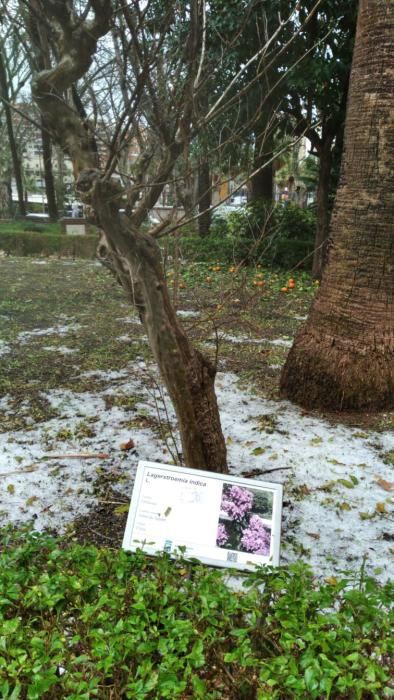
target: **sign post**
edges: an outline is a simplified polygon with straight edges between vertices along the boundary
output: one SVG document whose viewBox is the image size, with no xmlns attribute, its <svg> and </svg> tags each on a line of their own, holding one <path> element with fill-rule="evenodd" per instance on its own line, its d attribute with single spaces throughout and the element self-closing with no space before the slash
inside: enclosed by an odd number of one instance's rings
<svg viewBox="0 0 394 700">
<path fill-rule="evenodd" d="M 123 542 L 123 549 L 134 551 L 139 548 L 150 554 L 156 554 L 164 551 L 174 555 L 180 546 L 185 548 L 185 556 L 195 558 L 208 565 L 252 571 L 257 565 L 279 565 L 279 559 L 282 494 L 282 485 L 175 466 L 140 461 L 138 467 Z"/>
</svg>

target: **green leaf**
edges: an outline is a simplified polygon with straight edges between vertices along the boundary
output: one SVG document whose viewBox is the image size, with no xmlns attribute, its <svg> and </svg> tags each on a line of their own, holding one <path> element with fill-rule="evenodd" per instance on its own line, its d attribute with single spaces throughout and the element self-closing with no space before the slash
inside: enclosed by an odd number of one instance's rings
<svg viewBox="0 0 394 700">
<path fill-rule="evenodd" d="M 310 440 L 309 443 L 311 446 L 315 446 L 319 445 L 323 443 L 323 439 L 320 437 L 315 437 Z"/>
<path fill-rule="evenodd" d="M 349 480 L 341 478 L 337 480 L 337 484 L 338 483 L 350 489 L 354 488 L 355 484 L 352 480 Z"/>
<path fill-rule="evenodd" d="M 128 512 L 130 507 L 129 504 L 125 504 L 123 505 L 118 506 L 114 509 L 114 513 L 117 515 L 121 515 Z"/>
</svg>

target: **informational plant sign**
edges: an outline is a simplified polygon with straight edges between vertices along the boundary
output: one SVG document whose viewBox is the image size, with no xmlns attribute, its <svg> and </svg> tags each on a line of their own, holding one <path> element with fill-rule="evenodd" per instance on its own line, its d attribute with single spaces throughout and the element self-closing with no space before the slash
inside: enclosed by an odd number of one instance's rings
<svg viewBox="0 0 394 700">
<path fill-rule="evenodd" d="M 140 548 L 152 555 L 161 552 L 176 553 L 180 546 L 185 548 L 185 556 L 195 558 L 204 563 L 214 566 L 253 570 L 256 565 L 279 565 L 280 530 L 282 499 L 282 485 L 197 470 L 148 462 L 139 462 L 123 543 L 124 549 L 133 551 Z"/>
<path fill-rule="evenodd" d="M 85 235 L 86 231 L 86 228 L 84 223 L 66 223 L 65 226 L 66 234 L 69 235 Z"/>
</svg>

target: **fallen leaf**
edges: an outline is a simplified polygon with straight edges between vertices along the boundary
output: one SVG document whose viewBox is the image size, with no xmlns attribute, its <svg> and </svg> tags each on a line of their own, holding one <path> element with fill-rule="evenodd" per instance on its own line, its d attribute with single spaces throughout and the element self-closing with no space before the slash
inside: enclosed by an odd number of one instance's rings
<svg viewBox="0 0 394 700">
<path fill-rule="evenodd" d="M 324 440 L 320 437 L 315 437 L 310 440 L 309 443 L 311 446 L 315 446 L 320 445 L 323 441 Z"/>
<path fill-rule="evenodd" d="M 38 499 L 38 497 L 34 495 L 30 497 L 26 500 L 26 505 L 29 506 L 36 502 Z"/>
<path fill-rule="evenodd" d="M 316 540 L 319 540 L 320 538 L 320 534 L 316 533 L 308 532 L 306 534 Z"/>
<path fill-rule="evenodd" d="M 343 511 L 349 511 L 351 510 L 351 506 L 346 502 L 343 502 L 339 504 L 339 508 Z"/>
<path fill-rule="evenodd" d="M 386 509 L 385 504 L 384 502 L 378 502 L 377 504 L 376 502 L 375 508 L 378 513 L 382 514 L 386 513 Z"/>
<path fill-rule="evenodd" d="M 265 452 L 265 448 L 261 447 L 256 447 L 256 448 L 252 450 L 251 454 L 255 455 L 253 456 L 258 456 L 264 453 Z"/>
<path fill-rule="evenodd" d="M 330 585 L 336 585 L 337 583 L 337 578 L 335 576 L 331 576 L 324 579 L 326 583 L 328 583 Z"/>
<path fill-rule="evenodd" d="M 7 491 L 12 495 L 15 493 L 15 486 L 13 484 L 9 484 L 7 487 Z"/>
<path fill-rule="evenodd" d="M 129 504 L 123 504 L 125 505 L 121 505 L 114 509 L 114 513 L 117 515 L 121 515 L 128 512 L 129 508 Z"/>
<path fill-rule="evenodd" d="M 130 450 L 134 448 L 135 446 L 134 440 L 130 439 L 126 441 L 121 443 L 120 445 L 120 449 L 124 451 Z"/>
<path fill-rule="evenodd" d="M 389 492 L 394 490 L 394 482 L 389 482 L 385 480 L 382 478 L 378 477 L 377 479 L 376 477 L 376 483 L 383 489 Z"/>
<path fill-rule="evenodd" d="M 352 480 L 342 479 L 342 478 L 337 480 L 338 483 L 350 489 L 354 488 L 355 484 Z"/>
</svg>

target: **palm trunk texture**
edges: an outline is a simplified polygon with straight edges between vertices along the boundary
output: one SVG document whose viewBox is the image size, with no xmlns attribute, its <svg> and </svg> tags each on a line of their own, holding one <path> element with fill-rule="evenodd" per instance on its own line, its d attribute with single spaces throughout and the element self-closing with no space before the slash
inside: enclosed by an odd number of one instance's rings
<svg viewBox="0 0 394 700">
<path fill-rule="evenodd" d="M 281 379 L 282 394 L 307 407 L 319 407 L 336 410 L 369 408 L 389 409 L 394 407 L 394 197 L 393 189 L 394 155 L 394 3 L 386 0 L 361 0 L 360 4 L 345 129 L 345 142 L 340 181 L 331 223 L 332 245 L 322 283 L 305 326 L 301 329 L 289 354 Z"/>
</svg>

